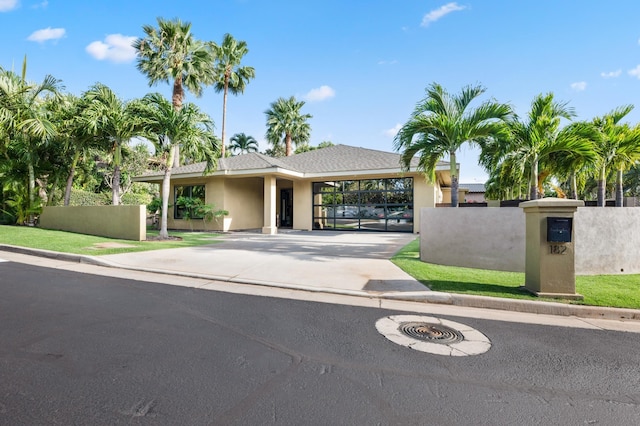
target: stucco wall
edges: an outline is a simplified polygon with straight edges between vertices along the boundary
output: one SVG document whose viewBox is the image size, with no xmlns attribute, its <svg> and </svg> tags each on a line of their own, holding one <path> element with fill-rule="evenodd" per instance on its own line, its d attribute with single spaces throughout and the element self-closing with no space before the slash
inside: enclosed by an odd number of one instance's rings
<svg viewBox="0 0 640 426">
<path fill-rule="evenodd" d="M 53 206 L 45 207 L 40 217 L 40 227 L 47 229 L 59 230 L 91 235 L 138 241 L 146 240 L 146 205 L 121 205 L 119 206 Z"/>
<path fill-rule="evenodd" d="M 585 275 L 600 274 L 640 273 L 640 208 L 605 208 L 589 207 L 587 208 L 579 208 L 574 219 L 576 273 Z"/>
<path fill-rule="evenodd" d="M 521 208 L 422 208 L 420 225 L 421 261 L 446 265 L 521 272 L 525 271 L 525 214 Z M 577 275 L 640 273 L 640 258 L 637 254 L 640 246 L 640 208 L 608 208 L 580 207 L 574 217 L 575 259 L 575 271 Z"/>
<path fill-rule="evenodd" d="M 421 244 L 420 255 L 421 260 L 426 262 L 447 265 L 487 269 L 524 272 L 525 240 L 525 217 L 521 208 L 459 208 L 443 207 L 421 209 L 420 232 L 420 240 Z"/>
<path fill-rule="evenodd" d="M 312 185 L 310 181 L 294 181 L 293 184 L 294 209 L 293 228 L 300 230 L 312 230 L 312 218 L 313 214 L 312 209 Z"/>
<path fill-rule="evenodd" d="M 229 230 L 255 229 L 263 227 L 263 207 L 264 191 L 263 178 L 253 178 L 229 179 L 225 179 L 224 190 L 225 196 L 224 209 L 230 212 L 228 218 L 230 221 Z"/>
</svg>

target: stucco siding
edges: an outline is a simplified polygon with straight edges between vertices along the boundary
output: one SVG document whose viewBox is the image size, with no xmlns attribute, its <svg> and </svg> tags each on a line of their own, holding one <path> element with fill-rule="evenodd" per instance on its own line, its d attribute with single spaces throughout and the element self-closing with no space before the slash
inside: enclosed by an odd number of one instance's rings
<svg viewBox="0 0 640 426">
<path fill-rule="evenodd" d="M 441 208 L 422 208 L 420 222 L 421 260 L 430 263 L 486 269 L 524 272 L 525 264 L 525 216 L 521 208 L 457 208 L 443 207 Z"/>
<path fill-rule="evenodd" d="M 60 230 L 84 234 L 138 241 L 146 240 L 146 205 L 120 205 L 118 206 L 48 206 L 44 208 L 40 218 L 40 227 L 46 229 Z"/>
<path fill-rule="evenodd" d="M 521 272 L 525 270 L 525 215 L 522 208 L 428 208 L 421 211 L 420 230 L 420 259 L 426 262 L 446 265 Z M 640 257 L 637 253 L 640 246 L 640 208 L 609 208 L 579 207 L 573 221 L 575 245 L 575 274 L 580 275 L 611 274 L 640 274 Z"/>
</svg>

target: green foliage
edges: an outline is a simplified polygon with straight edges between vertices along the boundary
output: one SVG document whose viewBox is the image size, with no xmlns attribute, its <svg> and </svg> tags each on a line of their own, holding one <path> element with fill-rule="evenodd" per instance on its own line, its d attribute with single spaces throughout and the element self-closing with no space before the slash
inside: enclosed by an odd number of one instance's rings
<svg viewBox="0 0 640 426">
<path fill-rule="evenodd" d="M 420 260 L 420 240 L 416 239 L 403 248 L 392 258 L 392 262 L 409 274 L 433 290 L 438 291 L 495 297 L 551 301 L 559 303 L 567 303 L 554 299 L 541 299 L 521 290 L 525 277 L 523 273 L 519 273 L 429 264 Z M 640 309 L 640 294 L 638 290 L 639 275 L 599 275 L 595 276 L 576 276 L 576 291 L 584 296 L 584 301 L 575 301 L 571 303 L 595 306 Z"/>
<path fill-rule="evenodd" d="M 75 189 L 72 189 L 71 193 L 70 204 L 72 206 L 90 206 L 109 205 L 111 200 L 111 195 L 108 193 L 97 193 Z"/>
<path fill-rule="evenodd" d="M 176 205 L 184 208 L 183 219 L 188 221 L 194 219 L 203 219 L 203 221 L 210 221 L 229 214 L 229 212 L 225 210 L 215 210 L 215 206 L 212 204 L 205 204 L 201 198 L 180 196 L 176 201 Z"/>
</svg>

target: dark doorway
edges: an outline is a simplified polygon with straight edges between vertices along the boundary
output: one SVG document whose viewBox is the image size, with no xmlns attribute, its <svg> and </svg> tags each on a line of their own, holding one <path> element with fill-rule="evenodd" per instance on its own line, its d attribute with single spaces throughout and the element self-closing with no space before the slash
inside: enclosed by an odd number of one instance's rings
<svg viewBox="0 0 640 426">
<path fill-rule="evenodd" d="M 293 188 L 288 188 L 286 189 L 281 189 L 280 196 L 281 203 L 280 210 L 280 227 L 290 228 L 293 227 Z"/>
</svg>

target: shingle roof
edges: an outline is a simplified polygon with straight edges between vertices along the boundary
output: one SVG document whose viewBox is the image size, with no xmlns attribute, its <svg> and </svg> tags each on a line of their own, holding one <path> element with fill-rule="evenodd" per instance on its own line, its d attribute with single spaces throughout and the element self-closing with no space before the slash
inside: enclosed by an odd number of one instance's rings
<svg viewBox="0 0 640 426">
<path fill-rule="evenodd" d="M 470 193 L 482 193 L 486 192 L 485 189 L 485 185 L 483 184 L 471 183 L 473 184 L 466 184 L 460 183 L 459 186 L 460 189 L 468 189 Z"/>
<path fill-rule="evenodd" d="M 217 168 L 218 172 L 228 171 L 257 170 L 272 168 L 279 168 L 302 173 L 345 172 L 352 171 L 401 169 L 400 154 L 344 145 L 336 145 L 281 158 L 275 158 L 259 153 L 251 153 L 220 159 Z M 196 163 L 173 168 L 172 176 L 178 176 L 184 174 L 203 173 L 206 163 Z M 144 176 L 159 176 L 163 173 L 153 172 Z M 412 162 L 412 170 L 418 165 L 415 158 Z M 447 162 L 441 162 L 439 166 L 447 166 Z"/>
</svg>

